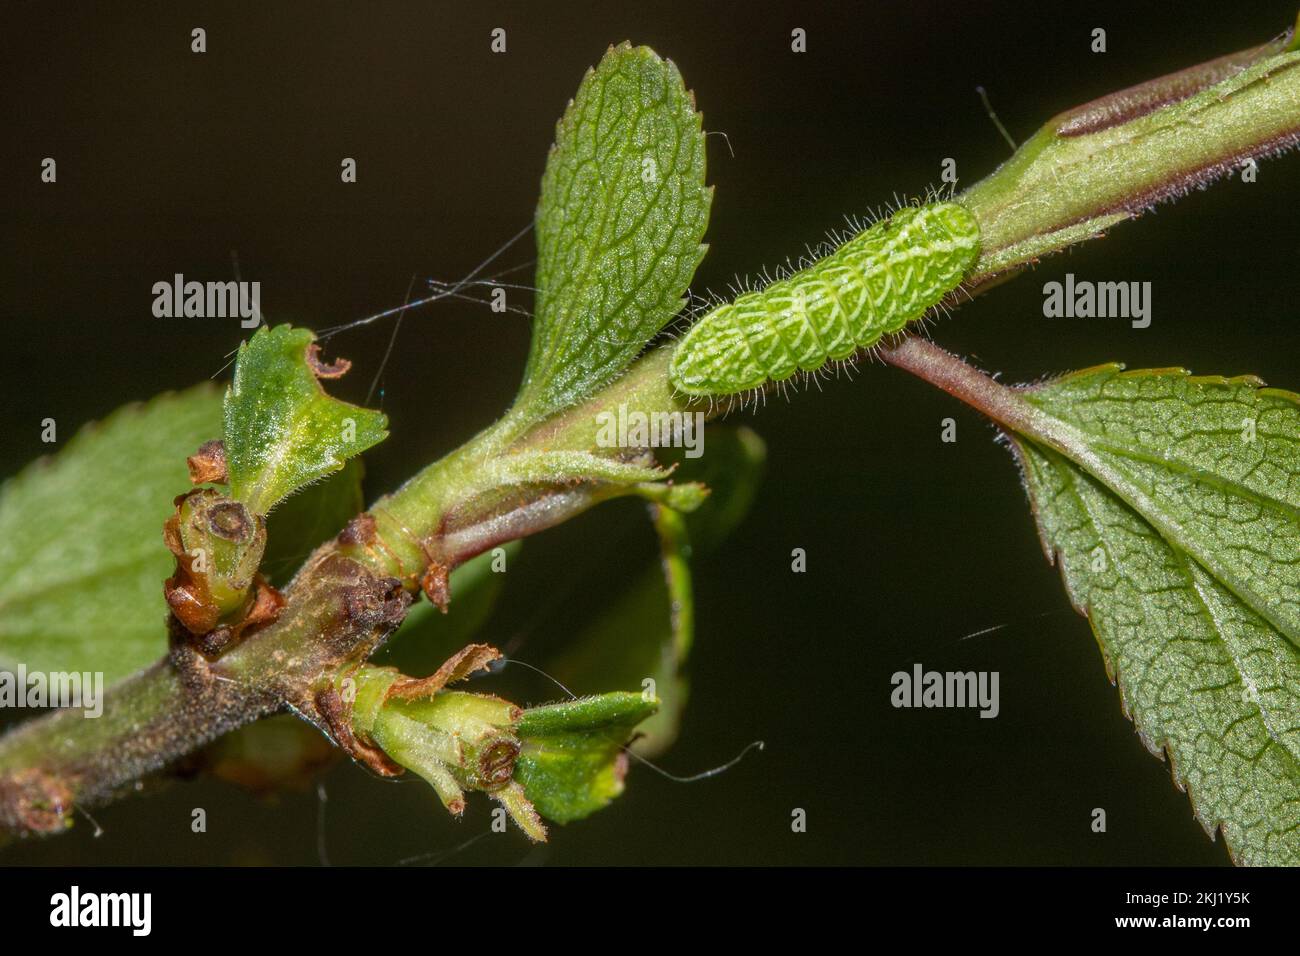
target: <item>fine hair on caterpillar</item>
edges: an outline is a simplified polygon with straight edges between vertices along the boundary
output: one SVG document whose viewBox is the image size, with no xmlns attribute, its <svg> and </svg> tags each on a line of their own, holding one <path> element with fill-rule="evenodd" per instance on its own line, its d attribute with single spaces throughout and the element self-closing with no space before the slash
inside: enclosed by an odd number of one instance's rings
<svg viewBox="0 0 1300 956">
<path fill-rule="evenodd" d="M 979 227 L 973 216 L 955 201 L 938 201 L 903 208 L 852 237 L 827 255 L 756 290 L 747 291 L 705 313 L 681 338 L 671 359 L 669 375 L 676 389 L 693 396 L 727 396 L 750 392 L 768 382 L 783 383 L 799 373 L 820 372 L 830 363 L 842 362 L 922 318 L 958 287 L 980 254 Z"/>
<path fill-rule="evenodd" d="M 879 353 L 882 348 L 896 344 L 907 336 L 901 333 L 884 335 L 876 344 L 857 350 L 847 358 L 830 360 L 817 369 L 796 372 L 788 378 L 777 381 L 769 379 L 757 386 L 729 394 L 715 394 L 693 397 L 693 402 L 702 402 L 707 418 L 719 417 L 749 410 L 756 413 L 767 405 L 768 395 L 773 394 L 789 403 L 792 395 L 811 387 L 821 391 L 822 382 L 844 378 L 851 381 L 860 364 L 880 361 Z M 929 332 L 925 327 L 929 320 L 927 315 L 921 319 L 911 331 Z"/>
</svg>

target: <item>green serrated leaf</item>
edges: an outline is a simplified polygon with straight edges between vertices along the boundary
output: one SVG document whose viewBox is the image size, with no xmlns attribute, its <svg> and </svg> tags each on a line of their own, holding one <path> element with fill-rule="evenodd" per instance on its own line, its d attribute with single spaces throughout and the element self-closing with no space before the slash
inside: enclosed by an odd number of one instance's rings
<svg viewBox="0 0 1300 956">
<path fill-rule="evenodd" d="M 36 461 L 0 489 L 0 667 L 24 663 L 30 670 L 103 672 L 107 685 L 159 659 L 166 650 L 166 606 L 162 586 L 175 564 L 162 539 L 162 525 L 174 509 L 173 498 L 191 487 L 185 460 L 199 445 L 221 433 L 221 399 L 218 390 L 203 386 L 182 393 L 161 395 L 148 403 L 125 406 L 97 424 L 87 426 L 53 457 Z"/>
<path fill-rule="evenodd" d="M 659 700 L 638 693 L 617 692 L 529 709 L 523 715 L 516 730 L 523 744 L 514 769 L 514 778 L 541 815 L 560 824 L 582 819 L 604 807 L 623 791 L 627 759 L 622 750 L 636 725 L 656 712 Z"/>
<path fill-rule="evenodd" d="M 1294 394 L 1261 387 L 1256 379 L 1193 378 L 1178 369 L 1124 373 L 1114 365 L 1088 370 L 1019 394 L 1047 416 L 1033 434 L 1015 440 L 1046 551 L 1061 567 L 1073 604 L 1089 617 L 1123 702 L 1146 746 L 1157 755 L 1168 751 L 1176 783 L 1188 790 L 1198 819 L 1211 834 L 1221 828 L 1234 859 L 1243 864 L 1300 864 L 1300 651 L 1293 636 L 1300 591 L 1300 406 Z"/>
<path fill-rule="evenodd" d="M 257 513 L 265 514 L 282 499 L 314 481 L 342 468 L 345 461 L 387 438 L 387 419 L 383 414 L 330 397 L 319 384 L 320 368 L 313 368 L 312 347 L 316 338 L 310 330 L 284 325 L 260 329 L 240 347 L 234 379 L 225 399 L 225 448 L 232 496 Z"/>
<path fill-rule="evenodd" d="M 682 307 L 684 293 L 706 249 L 701 243 L 707 223 L 712 191 L 705 186 L 705 142 L 699 116 L 675 66 L 648 49 L 624 44 L 610 50 L 595 69 L 589 71 L 557 127 L 556 142 L 548 159 L 536 221 L 539 290 L 534 333 L 519 404 L 538 418 L 577 402 L 616 377 Z"/>
<path fill-rule="evenodd" d="M 1265 388 L 1254 378 L 1192 377 L 1182 370 L 1156 370 L 1126 373 L 1112 364 L 1074 374 L 1023 394 L 1028 402 L 1065 426 L 1082 464 L 1150 522 L 1172 544 L 1192 556 L 1250 608 L 1300 647 L 1300 399 L 1291 393 Z"/>
</svg>

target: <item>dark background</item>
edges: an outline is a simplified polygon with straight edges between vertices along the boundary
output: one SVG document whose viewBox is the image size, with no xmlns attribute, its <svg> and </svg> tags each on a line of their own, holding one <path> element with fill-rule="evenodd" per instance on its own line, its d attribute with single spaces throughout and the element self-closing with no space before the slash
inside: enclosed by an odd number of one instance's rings
<svg viewBox="0 0 1300 956">
<path fill-rule="evenodd" d="M 1022 140 L 1053 113 L 1135 82 L 1269 39 L 1293 21 L 1296 3 L 932 3 L 575 3 L 11 5 L 3 33 L 3 185 L 4 475 L 41 453 L 40 419 L 82 424 L 130 400 L 213 376 L 243 335 L 236 320 L 154 319 L 151 284 L 179 272 L 196 279 L 230 279 L 233 249 L 246 279 L 261 281 L 267 317 L 322 328 L 401 303 L 411 274 L 457 279 L 530 220 L 554 123 L 587 67 L 622 38 L 650 45 L 679 65 L 715 137 L 709 138 L 709 181 L 717 187 L 699 291 L 782 260 L 854 214 L 936 183 L 943 157 L 953 157 L 967 186 L 1009 155 L 973 90 L 983 83 L 1012 135 Z M 1012 461 L 977 414 L 900 371 L 870 364 L 858 376 L 743 415 L 769 442 L 768 474 L 753 514 L 723 549 L 697 562 L 698 624 L 691 703 L 678 745 L 660 761 L 681 774 L 719 764 L 757 737 L 768 747 L 717 779 L 681 786 L 638 768 L 615 806 L 531 851 L 520 835 L 480 840 L 447 858 L 447 863 L 849 863 L 1224 864 L 1226 852 L 1206 838 L 1164 765 L 1146 753 L 1123 715 L 1086 622 L 1070 612 L 1056 571 L 1044 562 Z M 1300 387 L 1294 332 L 1296 158 L 1261 163 L 1257 184 L 1226 181 L 1040 266 L 935 326 L 934 339 L 1015 381 L 1110 360 L 1228 374 L 1256 372 L 1275 385 Z M 443 302 L 409 317 L 382 380 L 393 437 L 367 458 L 372 497 L 475 433 L 510 403 L 527 353 L 527 320 Z M 0 852 L 0 862 L 316 862 L 317 794 L 289 794 L 273 805 L 212 781 L 181 784 L 101 810 L 102 837 L 80 824 L 69 836 Z M 654 552 L 639 506 L 613 504 L 527 543 L 487 640 L 524 633 L 519 658 L 558 639 Z M 463 823 L 452 823 L 423 784 L 390 786 L 344 764 L 327 774 L 326 847 L 333 863 L 383 863 L 457 847 L 488 829 L 488 801 L 474 798 Z M 889 675 L 917 661 L 934 670 L 1000 670 L 1002 715 L 891 709 Z M 1043 319 L 1041 285 L 1070 271 L 1091 279 L 1152 281 L 1155 320 L 1143 331 L 1120 319 Z M 334 340 L 356 366 L 336 392 L 360 401 L 386 347 L 387 324 Z M 511 691 L 531 701 L 554 696 L 545 682 L 515 680 Z M 39 183 L 41 157 L 58 158 L 58 185 Z M 360 182 L 340 184 L 339 161 L 356 157 Z M 208 834 L 189 832 L 193 806 L 208 808 Z M 492 27 L 508 29 L 508 53 L 488 52 Z M 532 259 L 531 238 L 500 260 L 509 266 Z M 1108 29 L 1108 53 L 1089 52 L 1092 27 Z M 207 28 L 208 53 L 189 53 L 193 26 Z M 808 550 L 808 573 L 790 573 L 791 547 Z M 958 443 L 939 442 L 942 417 L 958 420 Z M 808 30 L 808 53 L 789 52 L 794 26 Z M 1107 809 L 1108 833 L 1090 832 L 1091 808 Z M 808 833 L 791 833 L 791 808 L 807 809 Z"/>
</svg>

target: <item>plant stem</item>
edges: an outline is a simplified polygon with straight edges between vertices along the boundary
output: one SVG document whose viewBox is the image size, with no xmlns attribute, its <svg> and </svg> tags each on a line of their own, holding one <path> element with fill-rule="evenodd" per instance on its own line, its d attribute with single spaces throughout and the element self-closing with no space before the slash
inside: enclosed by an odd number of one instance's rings
<svg viewBox="0 0 1300 956">
<path fill-rule="evenodd" d="M 376 536 L 369 542 L 352 539 L 347 531 L 317 549 L 285 590 L 286 604 L 278 619 L 250 635 L 212 663 L 180 641 L 163 661 L 107 691 L 102 716 L 91 720 L 73 709 L 30 720 L 0 739 L 0 835 L 58 832 L 70 824 L 74 805 L 92 807 L 112 800 L 131 785 L 231 730 L 280 710 L 291 709 L 337 739 L 338 731 L 319 698 L 337 676 L 359 667 L 399 625 L 432 555 L 455 565 L 499 541 L 512 540 L 556 524 L 628 489 L 611 483 L 569 482 L 559 487 L 512 491 L 504 506 L 487 478 L 492 461 L 506 455 L 531 451 L 595 450 L 596 413 L 623 405 L 643 410 L 683 406 L 665 376 L 669 349 L 652 351 L 636 367 L 593 399 L 531 430 L 508 418 L 418 474 L 396 492 L 375 502 Z"/>
<path fill-rule="evenodd" d="M 1246 160 L 1274 154 L 1293 146 L 1300 137 L 1300 52 L 1284 52 L 1289 38 L 1284 38 L 1130 88 L 1061 114 L 1049 121 L 998 170 L 957 197 L 980 222 L 983 253 L 966 285 L 975 287 L 1003 272 L 1087 238 L 1136 215 L 1160 201 L 1181 196 L 1240 167 Z"/>
<path fill-rule="evenodd" d="M 368 510 L 376 521 L 379 544 L 368 552 L 374 572 L 393 576 L 413 585 L 433 561 L 449 569 L 493 546 L 549 528 L 613 496 L 628 493 L 628 488 L 591 482 L 493 497 L 502 488 L 492 466 L 531 452 L 598 452 L 599 415 L 618 412 L 619 406 L 646 413 L 694 410 L 668 381 L 667 370 L 672 348 L 652 349 L 621 378 L 594 397 L 536 424 L 508 415 L 451 454 L 421 470 L 396 491 L 380 498 Z"/>
<path fill-rule="evenodd" d="M 27 722 L 5 737 L 0 760 L 0 832 L 32 833 L 61 829 L 69 823 L 74 803 L 87 807 L 108 801 L 125 787 L 229 731 L 280 708 L 280 701 L 235 681 L 214 682 L 190 689 L 170 661 L 162 661 L 116 686 L 106 698 L 102 716 L 89 720 L 76 710 L 63 710 L 43 719 Z"/>
<path fill-rule="evenodd" d="M 393 579 L 378 579 L 364 567 L 327 546 L 318 550 L 289 588 L 287 606 L 275 622 L 253 633 L 214 663 L 207 660 L 186 641 L 176 641 L 165 660 L 109 690 L 105 697 L 103 715 L 93 719 L 69 709 L 25 723 L 0 740 L 0 831 L 25 833 L 58 831 L 68 824 L 74 803 L 89 807 L 109 801 L 130 784 L 231 730 L 289 706 L 326 729 L 315 698 L 326 676 L 369 655 L 403 618 L 409 599 Z"/>
<path fill-rule="evenodd" d="M 503 481 L 501 471 L 537 453 L 597 453 L 598 412 L 694 411 L 702 407 L 677 394 L 666 377 L 670 347 L 650 351 L 620 379 L 591 399 L 538 424 L 510 415 L 459 449 L 426 468 L 313 553 L 286 591 L 286 606 L 276 621 L 253 633 L 213 663 L 179 642 L 162 662 L 108 691 L 103 717 L 89 721 L 76 712 L 55 713 L 29 722 L 0 739 L 0 835 L 57 832 L 70 823 L 72 804 L 97 805 L 235 727 L 288 707 L 338 738 L 341 730 L 321 700 L 337 676 L 359 667 L 399 624 L 421 579 L 431 568 L 443 572 L 490 546 L 552 526 L 616 494 L 636 493 L 636 486 L 596 480 L 559 468 L 533 482 Z M 1300 139 L 1300 55 L 1283 39 L 1112 95 L 1054 118 L 995 173 L 957 197 L 980 221 L 983 251 L 966 289 L 982 288 L 1034 259 L 1096 235 L 1152 205 L 1226 174 L 1246 159 L 1284 150 Z M 884 359 L 933 383 L 1010 428 L 1064 449 L 1071 438 L 1019 396 L 925 340 L 910 337 L 882 351 Z M 634 463 L 602 458 L 610 468 Z"/>
</svg>

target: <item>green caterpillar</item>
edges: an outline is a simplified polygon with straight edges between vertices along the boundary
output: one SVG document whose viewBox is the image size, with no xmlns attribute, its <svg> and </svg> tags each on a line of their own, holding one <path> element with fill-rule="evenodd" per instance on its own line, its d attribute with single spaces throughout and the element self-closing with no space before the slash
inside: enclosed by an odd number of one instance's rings
<svg viewBox="0 0 1300 956">
<path fill-rule="evenodd" d="M 967 210 L 953 201 L 906 208 L 863 231 L 820 260 L 786 278 L 712 309 L 690 328 L 679 343 L 670 361 L 670 378 L 676 388 L 692 396 L 729 395 L 755 389 L 768 381 L 783 381 L 799 371 L 812 372 L 830 361 L 844 359 L 922 316 L 959 285 L 980 254 L 979 224 Z"/>
</svg>

